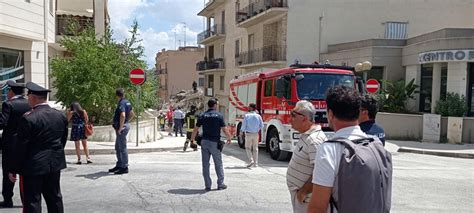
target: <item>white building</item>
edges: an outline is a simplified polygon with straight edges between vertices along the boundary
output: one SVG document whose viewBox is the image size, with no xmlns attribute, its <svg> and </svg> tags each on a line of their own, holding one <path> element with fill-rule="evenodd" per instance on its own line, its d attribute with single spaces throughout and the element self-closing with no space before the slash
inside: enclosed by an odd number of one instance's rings
<svg viewBox="0 0 474 213">
<path fill-rule="evenodd" d="M 73 19 L 78 21 L 81 25 L 90 24 L 94 26 L 98 34 L 103 34 L 105 28 L 108 23 L 107 0 L 0 0 L 0 85 L 4 83 L 8 80 L 17 80 L 17 82 L 25 82 L 32 81 L 48 88 L 50 87 L 49 66 L 48 62 L 51 57 L 64 55 L 64 49 L 59 46 L 58 42 L 65 33 L 66 19 Z M 2 95 L 6 94 L 3 86 L 2 91 Z"/>
</svg>

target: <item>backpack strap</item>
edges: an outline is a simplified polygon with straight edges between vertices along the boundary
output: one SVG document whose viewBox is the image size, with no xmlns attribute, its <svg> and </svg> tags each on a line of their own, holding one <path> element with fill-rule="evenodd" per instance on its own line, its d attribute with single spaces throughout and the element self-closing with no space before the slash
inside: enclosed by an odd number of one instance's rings
<svg viewBox="0 0 474 213">
<path fill-rule="evenodd" d="M 329 203 L 330 207 L 330 212 L 333 213 L 334 213 L 334 207 L 337 211 L 338 209 L 337 204 L 334 199 L 332 195 L 331 195 Z"/>
</svg>

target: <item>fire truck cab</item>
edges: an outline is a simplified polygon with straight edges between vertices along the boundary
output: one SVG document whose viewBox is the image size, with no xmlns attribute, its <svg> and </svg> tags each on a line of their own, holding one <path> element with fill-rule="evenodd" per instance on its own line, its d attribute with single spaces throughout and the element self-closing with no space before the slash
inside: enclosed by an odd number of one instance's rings
<svg viewBox="0 0 474 213">
<path fill-rule="evenodd" d="M 339 85 L 344 85 L 355 88 L 362 88 L 355 75 L 353 67 L 341 66 L 311 64 L 307 65 L 301 64 L 297 64 L 283 69 L 261 72 L 255 72 L 238 76 L 230 82 L 230 94 L 229 99 L 231 106 L 229 109 L 229 123 L 235 125 L 237 133 L 239 136 L 243 118 L 248 109 L 248 103 L 255 103 L 260 114 L 264 122 L 264 126 L 260 133 L 259 145 L 266 147 L 273 160 L 284 160 L 288 158 L 299 138 L 299 133 L 290 127 L 290 113 L 299 100 L 307 100 L 313 103 L 316 109 L 315 122 L 321 125 L 324 131 L 331 131 L 328 125 L 326 114 L 325 94 L 328 88 Z M 245 148 L 245 142 L 243 138 L 237 137 L 240 148 Z"/>
</svg>

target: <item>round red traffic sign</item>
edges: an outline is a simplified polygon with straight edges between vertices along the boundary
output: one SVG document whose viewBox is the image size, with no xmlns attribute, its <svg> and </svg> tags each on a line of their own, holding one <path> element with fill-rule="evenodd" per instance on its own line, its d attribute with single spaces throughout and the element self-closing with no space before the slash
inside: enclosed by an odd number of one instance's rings
<svg viewBox="0 0 474 213">
<path fill-rule="evenodd" d="M 130 81 L 135 85 L 140 85 L 144 83 L 146 78 L 146 74 L 145 73 L 142 69 L 136 68 L 132 70 L 131 69 L 129 76 Z"/>
<path fill-rule="evenodd" d="M 371 93 L 375 93 L 379 90 L 380 86 L 379 82 L 377 80 L 373 79 L 368 79 L 370 80 L 367 80 L 366 84 L 366 88 L 367 92 Z"/>
</svg>

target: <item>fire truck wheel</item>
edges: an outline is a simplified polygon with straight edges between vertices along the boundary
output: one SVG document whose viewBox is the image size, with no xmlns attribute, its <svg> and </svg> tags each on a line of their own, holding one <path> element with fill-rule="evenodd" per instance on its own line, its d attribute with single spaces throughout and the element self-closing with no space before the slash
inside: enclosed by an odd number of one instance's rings
<svg viewBox="0 0 474 213">
<path fill-rule="evenodd" d="M 245 149 L 245 138 L 240 136 L 241 125 L 239 122 L 237 130 L 237 141 L 240 148 Z"/>
<path fill-rule="evenodd" d="M 273 128 L 269 133 L 267 140 L 268 148 L 272 159 L 280 161 L 285 160 L 288 158 L 288 152 L 280 150 L 280 145 L 279 147 L 280 141 L 278 134 L 278 130 L 275 128 Z"/>
</svg>

